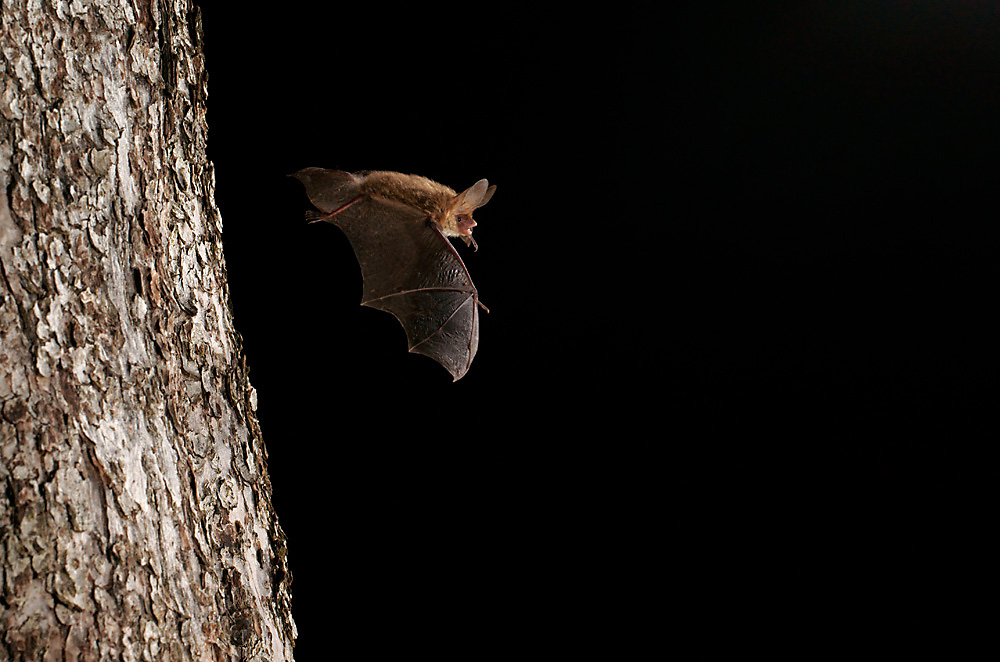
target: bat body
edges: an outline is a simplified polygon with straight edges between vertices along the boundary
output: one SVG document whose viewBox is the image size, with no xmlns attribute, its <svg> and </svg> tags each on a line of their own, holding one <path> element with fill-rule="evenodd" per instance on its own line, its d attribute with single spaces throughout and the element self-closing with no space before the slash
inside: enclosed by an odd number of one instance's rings
<svg viewBox="0 0 1000 662">
<path fill-rule="evenodd" d="M 457 237 L 476 249 L 471 233 L 476 224 L 472 217 L 473 211 L 487 203 L 496 188 L 483 179 L 461 193 L 424 177 L 384 171 L 356 173 L 308 167 L 292 175 L 303 183 L 310 201 L 321 211 L 306 214 L 312 222 L 325 221 L 338 226 L 347 236 L 358 258 L 364 282 L 362 304 L 394 314 L 406 332 L 410 351 L 430 356 L 447 369 L 456 381 L 465 375 L 477 351 L 479 328 L 479 295 L 459 254 L 448 238 Z"/>
</svg>

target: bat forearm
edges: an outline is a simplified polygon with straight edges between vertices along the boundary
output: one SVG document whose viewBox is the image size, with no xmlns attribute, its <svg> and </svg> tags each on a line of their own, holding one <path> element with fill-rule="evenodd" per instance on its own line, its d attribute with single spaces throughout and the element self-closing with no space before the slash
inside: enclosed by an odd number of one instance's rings
<svg viewBox="0 0 1000 662">
<path fill-rule="evenodd" d="M 311 220 L 310 223 L 320 222 L 321 221 L 327 221 L 339 213 L 350 207 L 365 197 L 360 195 L 330 212 L 319 216 Z"/>
</svg>

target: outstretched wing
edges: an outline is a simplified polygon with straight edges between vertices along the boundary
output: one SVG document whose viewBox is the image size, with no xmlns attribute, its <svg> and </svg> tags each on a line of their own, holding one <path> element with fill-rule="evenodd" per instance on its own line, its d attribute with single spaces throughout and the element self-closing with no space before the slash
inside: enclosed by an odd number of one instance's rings
<svg viewBox="0 0 1000 662">
<path fill-rule="evenodd" d="M 341 209 L 336 214 L 321 218 L 338 226 L 347 236 L 360 263 L 364 284 L 362 304 L 392 313 L 399 320 L 407 336 L 410 351 L 426 355 L 436 360 L 458 380 L 466 373 L 477 351 L 479 327 L 478 295 L 467 270 L 456 249 L 424 212 L 398 201 L 362 195 L 357 187 L 357 178 L 349 173 L 308 169 L 295 175 L 305 184 L 311 201 L 326 214 Z"/>
</svg>

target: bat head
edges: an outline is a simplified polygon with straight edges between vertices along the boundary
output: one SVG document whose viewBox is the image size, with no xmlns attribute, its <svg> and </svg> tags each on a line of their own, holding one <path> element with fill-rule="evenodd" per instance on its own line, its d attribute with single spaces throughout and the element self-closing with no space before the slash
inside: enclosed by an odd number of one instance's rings
<svg viewBox="0 0 1000 662">
<path fill-rule="evenodd" d="M 496 185 L 489 186 L 486 179 L 481 179 L 472 186 L 454 197 L 447 208 L 442 225 L 446 235 L 460 237 L 464 239 L 471 239 L 472 229 L 477 225 L 472 216 L 474 211 L 488 202 L 496 190 Z"/>
</svg>

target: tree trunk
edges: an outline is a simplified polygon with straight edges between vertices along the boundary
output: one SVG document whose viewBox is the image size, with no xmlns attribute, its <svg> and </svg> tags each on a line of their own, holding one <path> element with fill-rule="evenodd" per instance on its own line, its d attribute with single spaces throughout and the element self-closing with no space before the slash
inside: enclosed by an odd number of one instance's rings
<svg viewBox="0 0 1000 662">
<path fill-rule="evenodd" d="M 255 414 L 256 402 L 230 312 L 212 165 L 206 158 L 206 85 L 200 16 L 187 0 L 2 0 L 0 43 L 0 488 L 0 660 L 291 660 L 295 629 L 291 616 L 284 538 L 272 508 L 265 452 Z"/>
</svg>

